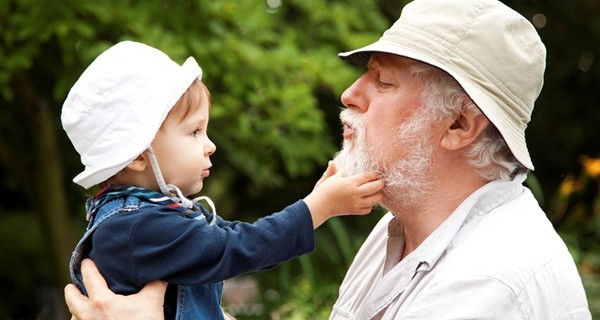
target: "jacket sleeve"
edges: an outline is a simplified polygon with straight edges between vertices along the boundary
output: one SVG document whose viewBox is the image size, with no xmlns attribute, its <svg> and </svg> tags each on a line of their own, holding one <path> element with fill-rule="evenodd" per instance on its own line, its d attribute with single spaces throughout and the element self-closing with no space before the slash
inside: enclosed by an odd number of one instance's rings
<svg viewBox="0 0 600 320">
<path fill-rule="evenodd" d="M 159 279 L 178 285 L 193 285 L 218 282 L 245 273 L 265 268 L 313 251 L 315 247 L 312 219 L 305 203 L 301 200 L 281 211 L 262 218 L 253 223 L 220 221 L 211 226 L 206 219 L 195 220 L 184 217 L 176 210 L 160 207 L 144 207 L 134 215 L 124 214 L 109 221 L 95 232 L 94 241 L 95 260 L 104 260 L 103 265 L 119 278 L 128 278 L 134 286 L 141 288 L 145 283 Z M 105 274 L 100 265 L 100 271 Z"/>
</svg>

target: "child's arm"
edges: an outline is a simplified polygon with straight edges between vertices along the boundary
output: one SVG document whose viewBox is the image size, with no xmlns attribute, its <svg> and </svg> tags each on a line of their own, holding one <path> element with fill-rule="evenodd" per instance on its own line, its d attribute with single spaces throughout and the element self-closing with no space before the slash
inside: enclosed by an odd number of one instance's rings
<svg viewBox="0 0 600 320">
<path fill-rule="evenodd" d="M 328 167 L 322 177 L 317 183 L 313 190 L 304 200 L 310 211 L 313 221 L 313 226 L 315 229 L 332 216 L 347 215 L 362 215 L 370 213 L 373 206 L 380 202 L 384 196 L 381 191 L 384 186 L 384 182 L 380 178 L 380 174 L 375 172 L 360 173 L 352 176 L 345 177 L 338 173 L 332 161 L 330 161 Z"/>
</svg>

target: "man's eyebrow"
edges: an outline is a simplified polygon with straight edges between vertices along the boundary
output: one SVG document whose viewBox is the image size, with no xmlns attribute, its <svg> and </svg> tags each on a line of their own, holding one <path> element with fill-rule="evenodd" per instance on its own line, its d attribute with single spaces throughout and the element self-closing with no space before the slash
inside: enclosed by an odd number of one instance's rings
<svg viewBox="0 0 600 320">
<path fill-rule="evenodd" d="M 370 58 L 366 66 L 369 69 L 380 69 L 385 65 L 385 61 L 380 57 L 372 57 L 374 58 Z"/>
</svg>

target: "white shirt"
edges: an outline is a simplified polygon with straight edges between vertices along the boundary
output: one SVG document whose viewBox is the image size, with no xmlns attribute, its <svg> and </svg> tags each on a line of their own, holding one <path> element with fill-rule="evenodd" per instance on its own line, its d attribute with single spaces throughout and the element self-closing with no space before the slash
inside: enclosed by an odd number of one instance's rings
<svg viewBox="0 0 600 320">
<path fill-rule="evenodd" d="M 354 320 L 373 319 L 564 319 L 591 319 L 582 282 L 570 253 L 529 190 L 521 185 L 523 178 L 508 182 L 500 181 L 490 182 L 472 194 L 414 251 L 397 264 L 403 248 L 403 228 L 390 213 L 386 214 L 376 226 L 358 252 L 341 286 L 338 299 L 334 306 L 330 319 L 350 319 Z"/>
</svg>

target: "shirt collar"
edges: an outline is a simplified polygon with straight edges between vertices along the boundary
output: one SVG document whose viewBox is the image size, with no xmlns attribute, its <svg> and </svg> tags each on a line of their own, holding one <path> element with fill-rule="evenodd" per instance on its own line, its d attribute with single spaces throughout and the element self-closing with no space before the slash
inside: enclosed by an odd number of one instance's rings
<svg viewBox="0 0 600 320">
<path fill-rule="evenodd" d="M 460 229 L 474 218 L 478 216 L 484 215 L 506 202 L 516 197 L 522 193 L 524 189 L 522 184 L 527 175 L 520 175 L 509 181 L 494 180 L 488 183 L 477 190 L 464 200 L 446 220 L 430 235 L 425 240 L 417 249 L 405 258 L 409 264 L 414 264 L 418 266 L 417 271 L 426 271 L 432 268 L 451 244 L 452 241 Z"/>
</svg>

